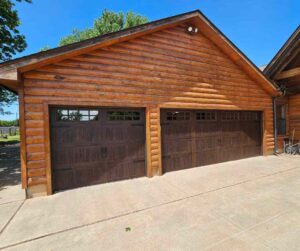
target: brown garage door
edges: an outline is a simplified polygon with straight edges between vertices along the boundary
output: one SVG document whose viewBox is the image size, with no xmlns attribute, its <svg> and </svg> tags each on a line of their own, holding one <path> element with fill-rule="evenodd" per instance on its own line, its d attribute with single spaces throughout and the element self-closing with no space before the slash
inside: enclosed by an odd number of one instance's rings
<svg viewBox="0 0 300 251">
<path fill-rule="evenodd" d="M 143 110 L 125 109 L 115 109 L 102 108 L 96 109 L 72 108 L 51 108 L 51 154 L 53 185 L 55 191 L 101 183 L 145 176 L 145 119 Z"/>
<path fill-rule="evenodd" d="M 201 111 L 167 110 L 161 110 L 161 117 L 162 139 L 162 163 L 164 172 L 172 171 L 227 161 L 234 160 L 261 155 L 261 133 L 261 113 L 252 111 L 211 111 L 205 110 Z"/>
</svg>

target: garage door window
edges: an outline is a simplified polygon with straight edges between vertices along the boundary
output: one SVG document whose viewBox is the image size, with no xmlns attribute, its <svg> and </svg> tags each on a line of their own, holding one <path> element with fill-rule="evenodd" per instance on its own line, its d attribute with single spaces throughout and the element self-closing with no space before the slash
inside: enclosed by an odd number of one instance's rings
<svg viewBox="0 0 300 251">
<path fill-rule="evenodd" d="M 222 113 L 222 120 L 225 121 L 235 121 L 239 120 L 239 113 L 237 112 L 226 112 Z"/>
<path fill-rule="evenodd" d="M 174 112 L 167 112 L 167 120 L 173 120 L 173 121 L 175 120 L 179 121 L 186 120 L 190 120 L 190 112 L 182 112 L 176 111 Z"/>
<path fill-rule="evenodd" d="M 214 112 L 204 111 L 206 112 L 197 112 L 196 115 L 196 120 L 208 121 L 212 121 L 216 120 L 216 113 Z"/>
<path fill-rule="evenodd" d="M 57 112 L 57 120 L 60 121 L 97 121 L 99 117 L 99 111 L 97 110 L 88 110 L 70 109 L 58 109 Z"/>
<path fill-rule="evenodd" d="M 135 121 L 140 120 L 140 112 L 130 111 L 109 111 L 107 112 L 108 120 L 113 121 Z"/>
<path fill-rule="evenodd" d="M 256 112 L 243 112 L 241 115 L 241 120 L 246 121 L 257 121 L 258 119 L 258 113 Z"/>
</svg>

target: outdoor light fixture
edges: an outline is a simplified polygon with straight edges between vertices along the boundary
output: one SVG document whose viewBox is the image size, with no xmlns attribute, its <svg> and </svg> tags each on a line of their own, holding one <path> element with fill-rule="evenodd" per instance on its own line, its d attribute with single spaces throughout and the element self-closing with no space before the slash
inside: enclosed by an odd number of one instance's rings
<svg viewBox="0 0 300 251">
<path fill-rule="evenodd" d="M 198 28 L 197 27 L 189 26 L 187 28 L 187 32 L 190 34 L 194 34 L 198 33 Z"/>
</svg>

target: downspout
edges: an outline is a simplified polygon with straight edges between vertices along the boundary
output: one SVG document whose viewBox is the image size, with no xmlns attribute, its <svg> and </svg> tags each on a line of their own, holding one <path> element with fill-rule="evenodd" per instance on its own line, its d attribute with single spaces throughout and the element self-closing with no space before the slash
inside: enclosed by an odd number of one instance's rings
<svg viewBox="0 0 300 251">
<path fill-rule="evenodd" d="M 277 131 L 277 120 L 276 103 L 276 98 L 278 97 L 272 97 L 273 109 L 273 120 L 274 136 L 274 154 L 277 155 L 278 153 L 278 148 Z"/>
</svg>

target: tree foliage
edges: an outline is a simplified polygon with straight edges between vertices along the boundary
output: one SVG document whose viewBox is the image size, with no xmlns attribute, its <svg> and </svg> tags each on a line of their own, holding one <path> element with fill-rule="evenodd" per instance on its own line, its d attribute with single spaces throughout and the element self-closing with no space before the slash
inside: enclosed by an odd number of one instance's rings
<svg viewBox="0 0 300 251">
<path fill-rule="evenodd" d="M 128 28 L 149 22 L 146 17 L 136 14 L 132 12 L 128 12 L 124 15 L 122 12 L 116 13 L 108 10 L 104 10 L 99 18 L 96 19 L 92 28 L 88 28 L 84 30 L 73 29 L 72 34 L 62 38 L 59 44 L 61 46 L 84 40 L 90 38 L 109 33 L 118 31 L 123 29 Z"/>
<path fill-rule="evenodd" d="M 5 127 L 18 126 L 19 126 L 19 119 L 15 119 L 17 120 L 8 120 L 10 121 L 6 120 L 0 120 L 0 128 L 1 126 Z"/>
<path fill-rule="evenodd" d="M 50 49 L 52 48 L 48 45 L 45 46 L 40 49 L 40 52 L 49 50 Z"/>
<path fill-rule="evenodd" d="M 5 107 L 12 104 L 13 103 L 17 101 L 17 96 L 13 93 L 4 88 L 5 87 L 0 86 L 0 115 L 9 114 L 11 114 L 11 112 L 7 111 L 4 110 Z"/>
<path fill-rule="evenodd" d="M 27 46 L 24 35 L 21 35 L 18 29 L 20 24 L 20 20 L 18 16 L 18 12 L 14 9 L 15 5 L 15 1 L 9 0 L 0 0 L 0 62 L 5 61 L 11 59 L 13 55 L 14 55 L 18 52 L 22 52 Z M 26 2 L 31 3 L 31 0 L 24 0 Z M 22 2 L 23 0 L 15 0 L 18 2 Z"/>
<path fill-rule="evenodd" d="M 21 2 L 23 1 L 31 4 L 32 0 L 15 0 L 17 1 L 9 0 L 0 0 L 0 62 L 4 61 L 9 60 L 18 52 L 22 52 L 27 46 L 24 35 L 21 35 L 18 29 L 20 24 L 20 20 L 18 16 L 18 12 L 14 8 L 16 2 Z M 5 87 L 0 86 L 0 115 L 7 114 L 12 114 L 8 111 L 4 110 L 5 106 L 10 105 L 17 100 L 17 96 L 13 93 L 4 88 Z"/>
</svg>

